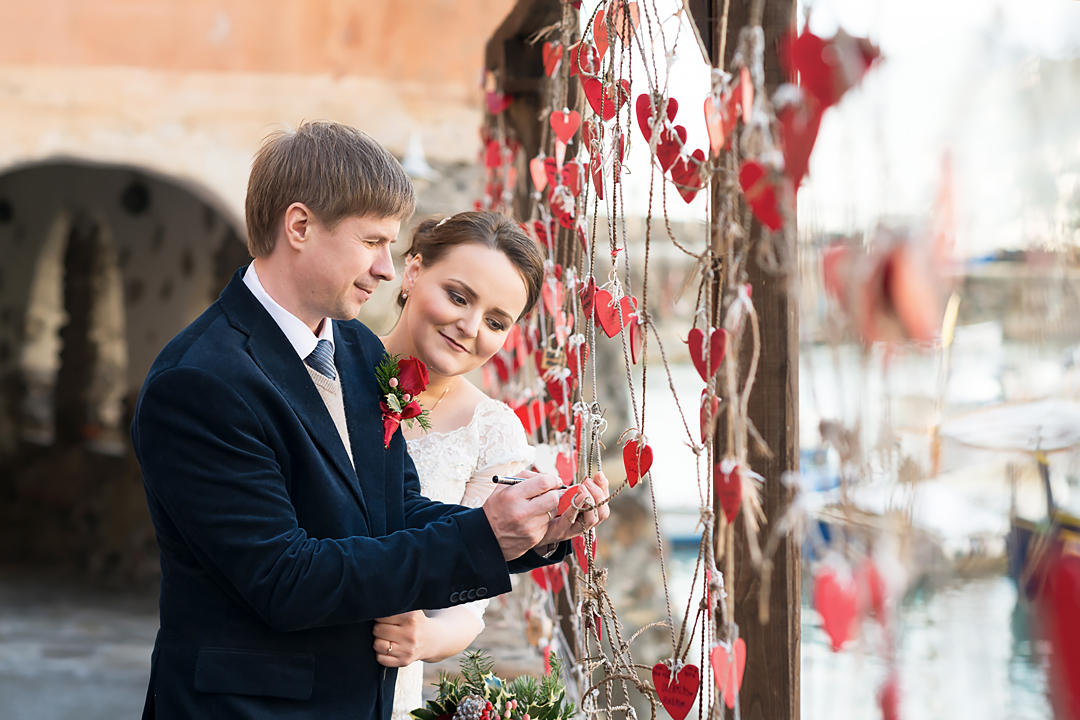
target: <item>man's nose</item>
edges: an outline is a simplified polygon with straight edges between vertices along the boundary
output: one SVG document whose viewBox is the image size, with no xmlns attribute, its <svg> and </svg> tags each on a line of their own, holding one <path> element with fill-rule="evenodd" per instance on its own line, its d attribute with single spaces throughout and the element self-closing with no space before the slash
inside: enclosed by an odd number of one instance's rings
<svg viewBox="0 0 1080 720">
<path fill-rule="evenodd" d="M 383 281 L 392 281 L 395 276 L 395 270 L 392 256 L 389 245 L 383 245 L 380 249 L 372 266 L 372 274 L 376 277 Z"/>
</svg>

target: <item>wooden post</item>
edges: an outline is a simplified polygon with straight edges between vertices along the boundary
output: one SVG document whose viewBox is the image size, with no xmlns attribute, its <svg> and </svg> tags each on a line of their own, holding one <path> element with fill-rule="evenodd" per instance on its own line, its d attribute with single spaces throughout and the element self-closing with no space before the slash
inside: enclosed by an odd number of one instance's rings
<svg viewBox="0 0 1080 720">
<path fill-rule="evenodd" d="M 788 537 L 781 541 L 772 560 L 767 623 L 762 623 L 758 608 L 763 579 L 753 566 L 741 513 L 735 526 L 735 578 L 727 578 L 727 591 L 734 594 L 735 620 L 747 649 L 745 673 L 739 698 L 740 716 L 746 720 L 798 720 L 800 713 L 800 549 L 798 538 Z M 769 523 L 779 519 L 792 499 L 781 478 L 784 472 L 798 469 L 798 343 L 797 306 L 789 291 L 789 277 L 768 273 L 753 258 L 746 264 L 761 328 L 761 354 L 749 406 L 749 416 L 772 452 L 764 455 L 751 440 L 749 466 L 764 477 L 763 508 Z M 723 19 L 724 0 L 688 0 L 701 42 L 714 67 L 731 68 L 741 29 L 749 25 L 752 1 L 730 0 L 727 21 Z M 795 16 L 795 0 L 774 0 L 765 4 L 761 21 L 765 37 L 764 59 L 766 91 L 770 93 L 785 81 L 778 57 L 778 40 L 788 31 Z M 723 286 L 725 273 L 717 272 L 712 296 L 719 298 L 730 289 Z M 719 188 L 714 188 L 713 204 L 716 222 L 724 206 L 718 199 Z M 750 241 L 755 244 L 761 237 L 762 227 L 754 222 Z M 759 532 L 763 542 L 769 536 L 770 524 L 764 525 Z"/>
</svg>

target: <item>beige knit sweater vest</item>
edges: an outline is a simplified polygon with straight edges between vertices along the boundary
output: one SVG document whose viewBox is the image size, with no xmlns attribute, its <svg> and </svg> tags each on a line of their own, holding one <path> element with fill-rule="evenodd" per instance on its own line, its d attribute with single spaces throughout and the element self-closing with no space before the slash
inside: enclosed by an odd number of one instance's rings
<svg viewBox="0 0 1080 720">
<path fill-rule="evenodd" d="M 349 457 L 350 462 L 354 464 L 344 408 L 340 377 L 332 380 L 309 366 L 305 364 L 308 373 L 316 387 L 338 431 L 340 438 Z"/>
</svg>

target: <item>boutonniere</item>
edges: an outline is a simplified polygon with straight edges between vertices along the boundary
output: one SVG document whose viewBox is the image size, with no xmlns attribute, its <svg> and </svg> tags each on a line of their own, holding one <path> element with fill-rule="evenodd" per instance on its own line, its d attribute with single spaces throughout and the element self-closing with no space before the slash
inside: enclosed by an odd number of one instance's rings
<svg viewBox="0 0 1080 720">
<path fill-rule="evenodd" d="M 415 421 L 426 431 L 431 428 L 428 418 L 428 411 L 423 409 L 416 398 L 428 386 L 428 373 L 425 364 L 413 356 L 402 358 L 396 354 L 385 353 L 375 372 L 380 392 L 380 406 L 382 413 L 384 436 L 384 448 L 388 448 L 390 440 L 402 421 L 406 421 L 410 428 Z"/>
</svg>

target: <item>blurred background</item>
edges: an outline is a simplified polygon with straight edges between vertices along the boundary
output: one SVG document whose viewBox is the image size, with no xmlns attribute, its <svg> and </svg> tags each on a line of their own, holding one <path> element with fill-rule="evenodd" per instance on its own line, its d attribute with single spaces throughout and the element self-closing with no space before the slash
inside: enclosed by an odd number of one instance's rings
<svg viewBox="0 0 1080 720">
<path fill-rule="evenodd" d="M 157 553 L 127 432 L 134 401 L 146 371 L 163 344 L 213 301 L 235 269 L 247 261 L 242 201 L 251 157 L 266 133 L 310 119 L 333 119 L 363 128 L 401 159 L 418 187 L 418 218 L 470 208 L 484 186 L 478 161 L 485 46 L 516 0 L 43 0 L 0 5 L 0 718 L 133 718 L 141 709 L 156 618 Z M 839 26 L 880 43 L 885 60 L 825 121 L 800 201 L 803 465 L 828 493 L 841 470 L 819 432 L 823 418 L 861 427 L 868 448 L 897 448 L 927 476 L 932 458 L 928 424 L 1008 402 L 1077 397 L 1080 362 L 1080 273 L 1080 3 L 1067 0 L 958 0 L 897 3 L 822 0 L 804 5 L 814 31 L 827 36 Z M 909 584 L 900 653 L 912 718 L 992 717 L 1049 718 L 1044 651 L 1030 630 L 1023 601 L 1006 572 L 1006 538 L 1016 507 L 1007 476 L 1036 477 L 1029 456 L 956 447 L 945 447 L 939 469 L 961 471 L 937 481 L 921 514 L 930 562 Z M 835 238 L 869 237 L 881 222 L 925 224 L 941 188 L 947 162 L 955 201 L 955 247 L 948 279 L 964 299 L 944 385 L 941 348 L 903 351 L 884 364 L 830 338 L 817 252 Z M 842 655 L 832 654 L 807 600 L 803 642 L 803 717 L 871 718 L 884 660 L 869 641 Z M 651 440 L 663 463 L 652 471 L 679 583 L 693 572 L 698 495 L 692 456 L 683 444 L 669 388 L 653 381 Z M 657 251 L 655 317 L 683 334 L 693 299 L 678 294 L 689 268 L 681 254 Z M 708 68 L 693 43 L 685 39 L 670 55 L 671 93 L 692 109 L 708 89 Z M 607 533 L 629 569 L 651 552 L 652 517 L 629 505 Z M 653 581 L 629 571 L 611 576 L 633 626 L 653 621 L 663 602 Z M 705 243 L 703 193 L 692 205 L 670 204 L 678 237 Z M 1059 504 L 1080 501 L 1076 453 L 1062 452 L 1053 462 Z M 632 239 L 643 236 L 648 173 L 627 179 L 627 222 Z M 672 381 L 685 406 L 694 407 L 700 387 L 685 356 L 676 355 Z M 393 321 L 392 290 L 384 287 L 361 317 L 378 331 Z M 519 627 L 494 615 L 488 642 L 509 642 Z M 1034 517 L 1045 506 L 1036 481 L 1019 501 Z M 685 110 L 692 145 L 705 143 L 702 118 Z M 887 515 L 890 501 L 867 497 L 867 514 Z M 520 667 L 538 667 L 528 647 L 519 654 Z M 610 397 L 614 418 L 626 398 Z"/>
</svg>

